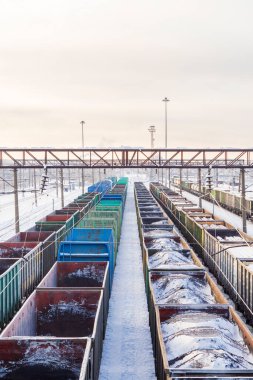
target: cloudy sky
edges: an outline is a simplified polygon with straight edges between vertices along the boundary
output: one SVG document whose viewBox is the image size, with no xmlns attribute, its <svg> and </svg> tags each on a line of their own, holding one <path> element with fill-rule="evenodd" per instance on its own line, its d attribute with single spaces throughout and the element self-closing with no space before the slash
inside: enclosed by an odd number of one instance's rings
<svg viewBox="0 0 253 380">
<path fill-rule="evenodd" d="M 20 0 L 0 0 L 0 146 L 81 146 L 81 120 L 85 120 L 85 143 L 89 146 L 149 146 L 150 138 L 147 129 L 151 124 L 157 126 L 156 146 L 164 147 L 164 106 L 162 99 L 165 95 L 172 100 L 168 105 L 168 147 L 218 147 L 222 146 L 253 147 L 253 0 L 247 0 Z"/>
</svg>

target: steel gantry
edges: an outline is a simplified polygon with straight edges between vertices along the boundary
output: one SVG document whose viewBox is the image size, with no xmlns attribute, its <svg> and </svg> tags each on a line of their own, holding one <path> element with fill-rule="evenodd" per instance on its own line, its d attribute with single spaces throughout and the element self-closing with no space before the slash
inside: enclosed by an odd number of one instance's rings
<svg viewBox="0 0 253 380">
<path fill-rule="evenodd" d="M 154 149 L 130 148 L 85 148 L 87 149 L 63 148 L 0 148 L 0 168 L 42 168 L 46 166 L 49 168 L 130 168 L 207 168 L 211 166 L 214 168 L 253 168 L 253 149 Z"/>
</svg>

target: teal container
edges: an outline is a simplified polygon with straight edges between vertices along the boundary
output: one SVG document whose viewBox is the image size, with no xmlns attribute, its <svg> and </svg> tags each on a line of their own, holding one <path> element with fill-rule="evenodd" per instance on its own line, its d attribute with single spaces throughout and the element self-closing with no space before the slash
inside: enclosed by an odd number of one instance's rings
<svg viewBox="0 0 253 380">
<path fill-rule="evenodd" d="M 14 314 L 19 308 L 22 298 L 21 284 L 23 260 L 21 259 L 0 259 L 0 328 L 2 329 L 9 321 Z"/>
<path fill-rule="evenodd" d="M 121 214 L 120 211 L 95 211 L 91 210 L 86 216 L 85 219 L 94 218 L 101 218 L 99 219 L 107 218 L 111 219 L 109 218 L 115 219 L 118 226 L 119 231 L 120 230 L 120 226 L 121 222 L 120 217 Z"/>
<path fill-rule="evenodd" d="M 118 185 L 127 185 L 128 183 L 128 177 L 121 177 L 117 182 Z"/>
</svg>

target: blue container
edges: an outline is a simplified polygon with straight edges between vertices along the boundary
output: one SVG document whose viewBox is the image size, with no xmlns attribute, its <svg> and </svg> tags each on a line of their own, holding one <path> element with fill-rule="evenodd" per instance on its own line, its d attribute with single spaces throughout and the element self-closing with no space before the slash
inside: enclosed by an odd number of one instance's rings
<svg viewBox="0 0 253 380">
<path fill-rule="evenodd" d="M 113 253 L 114 241 L 114 236 L 113 229 L 109 228 L 73 228 L 70 233 L 67 240 L 69 241 L 76 242 L 105 242 L 109 244 L 109 251 Z"/>
<path fill-rule="evenodd" d="M 88 187 L 88 192 L 99 192 L 104 193 L 111 190 L 112 188 L 112 181 L 110 179 L 106 179 L 106 180 L 98 182 Z"/>
<path fill-rule="evenodd" d="M 74 228 L 68 238 L 68 240 L 60 243 L 58 254 L 58 261 L 77 261 L 81 262 L 94 261 L 109 261 L 110 287 L 112 282 L 115 264 L 114 239 L 113 230 L 110 228 L 97 228 Z"/>
</svg>

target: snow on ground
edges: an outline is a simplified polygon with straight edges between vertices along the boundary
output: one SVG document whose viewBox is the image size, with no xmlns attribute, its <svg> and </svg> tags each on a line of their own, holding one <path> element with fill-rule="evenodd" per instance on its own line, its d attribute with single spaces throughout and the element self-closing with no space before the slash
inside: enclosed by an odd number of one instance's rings
<svg viewBox="0 0 253 380">
<path fill-rule="evenodd" d="M 115 270 L 114 279 L 110 303 L 109 314 L 105 339 L 99 380 L 137 380 L 141 379 L 150 380 L 156 379 L 148 318 L 148 314 L 142 268 L 141 250 L 139 239 L 133 189 L 133 180 L 131 179 L 129 184 L 128 193 L 122 228 L 122 232 L 118 255 L 117 264 Z M 139 177 L 135 180 L 142 180 Z"/>
<path fill-rule="evenodd" d="M 38 194 L 38 206 L 35 205 L 35 201 L 34 194 L 28 193 L 24 193 L 24 196 L 19 192 L 19 204 L 20 226 L 20 231 L 23 231 L 34 226 L 35 221 L 39 220 L 56 209 L 61 209 L 60 188 L 58 199 L 56 195 L 56 189 L 51 189 L 42 194 Z M 14 207 L 14 195 L 12 194 L 0 195 L 0 241 L 6 240 L 15 234 Z M 76 189 L 68 192 L 64 192 L 64 206 L 69 203 L 82 193 L 81 188 L 76 187 Z"/>
<path fill-rule="evenodd" d="M 232 225 L 236 228 L 242 230 L 242 218 L 239 216 L 219 206 L 208 201 L 202 199 L 202 207 L 209 211 L 209 212 L 214 213 L 214 215 Z M 199 203 L 199 198 L 196 196 L 188 192 L 184 191 L 183 190 L 182 195 L 185 197 L 198 205 Z M 252 222 L 248 221 L 247 222 L 247 232 L 248 234 L 253 236 L 253 226 Z M 179 190 L 175 188 L 177 191 Z"/>
</svg>

